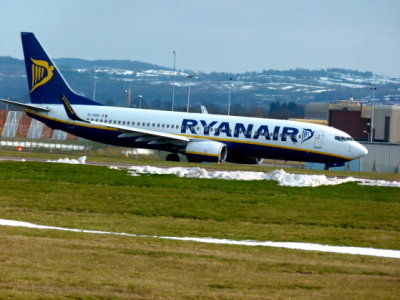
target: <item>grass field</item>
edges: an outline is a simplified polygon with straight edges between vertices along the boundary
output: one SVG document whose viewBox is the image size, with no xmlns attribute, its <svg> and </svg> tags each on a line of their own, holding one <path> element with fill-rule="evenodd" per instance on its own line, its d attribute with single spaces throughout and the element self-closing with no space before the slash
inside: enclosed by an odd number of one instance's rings
<svg viewBox="0 0 400 300">
<path fill-rule="evenodd" d="M 201 164 L 181 162 L 177 164 L 173 162 L 166 161 L 156 156 L 141 155 L 138 159 L 132 157 L 128 158 L 121 156 L 121 149 L 127 150 L 126 148 L 116 147 L 111 147 L 112 156 L 106 154 L 107 150 L 101 150 L 87 154 L 83 153 L 79 154 L 58 154 L 50 153 L 28 152 L 6 151 L 0 151 L 0 155 L 7 157 L 36 158 L 54 160 L 67 157 L 76 159 L 84 155 L 87 155 L 87 163 L 117 163 L 133 165 L 155 165 L 167 167 L 172 166 L 198 166 L 204 168 L 210 169 L 233 170 L 246 171 L 269 172 L 276 169 L 275 165 L 279 165 L 280 169 L 285 163 L 284 161 L 274 160 L 263 160 L 271 166 L 259 165 L 229 164 L 230 163 L 216 164 Z M 351 176 L 353 177 L 375 179 L 400 181 L 400 174 L 392 173 L 366 172 L 355 172 L 331 170 L 328 172 L 320 170 L 313 170 L 298 168 L 297 167 L 303 165 L 293 162 L 288 162 L 287 167 L 282 167 L 292 173 L 307 174 L 325 174 L 330 176 L 347 177 Z"/>
<path fill-rule="evenodd" d="M 131 177 L 125 171 L 93 166 L 35 163 L 2 162 L 0 166 L 0 218 L 17 220 L 52 226 L 152 235 L 206 237 L 278 241 L 308 242 L 334 245 L 400 249 L 400 190 L 396 188 L 359 186 L 353 183 L 336 186 L 312 188 L 295 188 L 281 187 L 270 181 L 232 181 L 180 178 L 162 175 Z M 213 245 L 132 237 L 98 235 L 0 226 L 0 299 L 50 299 L 54 298 L 77 299 L 108 299 L 115 298 L 138 299 L 344 299 L 398 299 L 400 292 L 400 260 L 394 259 L 257 247 Z"/>
</svg>

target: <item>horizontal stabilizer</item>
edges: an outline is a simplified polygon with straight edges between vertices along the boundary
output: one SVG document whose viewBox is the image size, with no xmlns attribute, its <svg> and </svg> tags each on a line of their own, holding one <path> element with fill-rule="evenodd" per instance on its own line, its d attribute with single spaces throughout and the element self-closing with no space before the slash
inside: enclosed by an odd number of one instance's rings
<svg viewBox="0 0 400 300">
<path fill-rule="evenodd" d="M 5 99 L 0 99 L 0 101 L 6 103 L 20 107 L 25 109 L 29 109 L 35 111 L 43 111 L 47 112 L 51 110 L 49 108 L 37 105 L 31 104 L 22 103 L 9 100 Z"/>
</svg>

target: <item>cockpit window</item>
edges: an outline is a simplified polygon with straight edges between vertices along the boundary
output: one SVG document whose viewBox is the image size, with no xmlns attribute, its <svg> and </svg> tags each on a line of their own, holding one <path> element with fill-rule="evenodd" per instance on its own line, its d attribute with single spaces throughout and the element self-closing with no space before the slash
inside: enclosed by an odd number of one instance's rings
<svg viewBox="0 0 400 300">
<path fill-rule="evenodd" d="M 349 137 L 337 136 L 335 136 L 335 140 L 342 141 L 340 142 L 347 141 L 353 141 L 353 138 Z"/>
</svg>

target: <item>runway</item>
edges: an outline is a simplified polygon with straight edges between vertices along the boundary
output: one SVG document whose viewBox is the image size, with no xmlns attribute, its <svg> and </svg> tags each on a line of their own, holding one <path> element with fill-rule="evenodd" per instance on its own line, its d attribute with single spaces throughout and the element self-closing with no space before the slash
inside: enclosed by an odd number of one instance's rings
<svg viewBox="0 0 400 300">
<path fill-rule="evenodd" d="M 28 161 L 39 162 L 49 162 L 49 160 L 47 157 L 46 159 L 42 158 L 21 157 L 6 156 L 0 156 L 0 161 L 13 161 L 24 162 Z M 94 162 L 86 162 L 85 160 L 84 164 L 98 166 L 106 166 L 110 167 L 113 166 L 121 168 L 128 168 L 133 165 L 131 164 L 126 163 L 122 163 Z M 56 162 L 62 162 L 63 159 L 59 160 L 53 160 Z M 73 160 L 69 159 L 68 158 L 69 162 L 65 160 L 65 163 L 69 163 Z"/>
</svg>

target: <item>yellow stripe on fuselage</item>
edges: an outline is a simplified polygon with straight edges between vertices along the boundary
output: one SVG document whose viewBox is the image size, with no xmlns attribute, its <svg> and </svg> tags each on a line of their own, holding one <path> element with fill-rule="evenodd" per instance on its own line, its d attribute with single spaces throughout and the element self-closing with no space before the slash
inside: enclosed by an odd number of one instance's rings
<svg viewBox="0 0 400 300">
<path fill-rule="evenodd" d="M 44 115 L 38 113 L 28 109 L 26 109 L 26 112 L 32 114 L 36 115 L 40 117 L 48 119 L 54 121 L 66 124 L 73 124 L 79 126 L 91 128 L 106 130 L 113 131 L 119 131 L 119 130 L 115 128 L 111 128 L 100 126 L 93 125 L 87 124 L 77 124 L 73 122 L 69 121 L 62 120 Z"/>
</svg>

